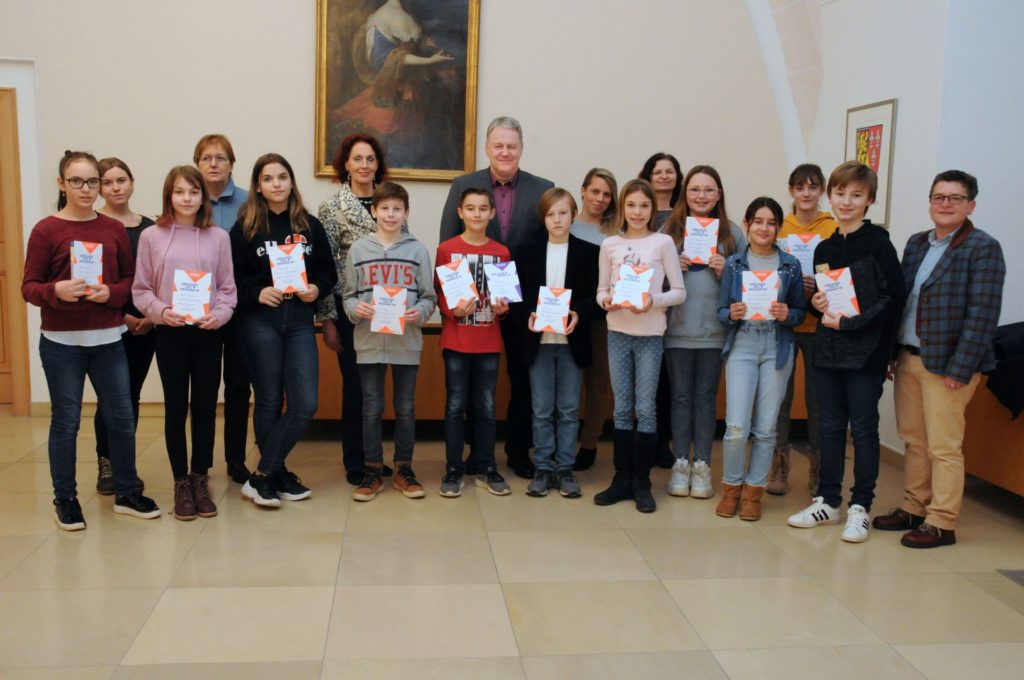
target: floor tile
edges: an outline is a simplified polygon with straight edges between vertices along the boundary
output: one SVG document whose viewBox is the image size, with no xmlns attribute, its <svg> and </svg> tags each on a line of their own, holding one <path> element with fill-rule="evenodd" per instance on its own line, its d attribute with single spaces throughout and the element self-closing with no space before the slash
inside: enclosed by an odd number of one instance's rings
<svg viewBox="0 0 1024 680">
<path fill-rule="evenodd" d="M 490 542 L 502 583 L 605 581 L 654 579 L 654 574 L 625 532 L 620 529 L 603 530 L 521 531 L 490 531 Z"/>
<path fill-rule="evenodd" d="M 114 673 L 110 680 L 179 680 L 185 678 L 189 680 L 281 680 L 317 680 L 321 679 L 322 661 L 302 661 L 247 663 L 175 664 L 163 665 L 121 666 Z"/>
<path fill-rule="evenodd" d="M 115 667 L 68 668 L 11 669 L 5 670 L 0 670 L 0 677 L 4 680 L 107 680 L 112 677 Z"/>
<path fill-rule="evenodd" d="M 701 640 L 660 583 L 653 581 L 628 581 L 607 583 L 522 583 L 505 585 L 504 590 L 520 650 L 523 656 L 675 651 L 704 649 Z"/>
<path fill-rule="evenodd" d="M 713 650 L 776 647 L 876 644 L 881 640 L 819 584 L 809 577 L 778 578 L 701 579 L 665 581 L 665 586 L 708 647 Z"/>
<path fill-rule="evenodd" d="M 521 680 L 525 679 L 521 660 L 517 657 L 494 657 L 462 659 L 453 658 L 439 659 L 388 659 L 329 661 L 324 662 L 323 680 L 487 680 Z"/>
<path fill-rule="evenodd" d="M 631 529 L 626 533 L 660 579 L 755 577 L 760 576 L 798 576 L 806 574 L 800 565 L 758 532 L 741 527 L 721 527 L 715 528 L 667 529 Z"/>
<path fill-rule="evenodd" d="M 331 610 L 332 589 L 328 587 L 280 587 L 276 588 L 185 588 L 166 590 L 149 619 L 138 635 L 122 662 L 127 665 L 160 664 L 318 660 L 323 658 L 324 641 Z"/>
<path fill-rule="evenodd" d="M 336 491 L 329 493 L 312 486 L 313 496 L 306 500 L 294 502 L 282 501 L 281 508 L 260 508 L 241 495 L 241 486 L 231 482 L 218 504 L 220 514 L 209 523 L 209 530 L 220 533 L 237 533 L 260 532 L 267 534 L 320 533 L 341 533 L 344 529 L 350 501 Z"/>
<path fill-rule="evenodd" d="M 525 496 L 525 483 L 522 490 L 516 490 L 511 496 L 497 497 L 479 488 L 476 494 L 485 525 L 490 531 L 525 530 L 585 529 L 619 528 L 618 523 L 613 513 L 593 503 L 592 495 L 574 499 L 564 498 L 553 492 L 543 499 Z M 474 483 L 467 479 L 468 484 Z"/>
<path fill-rule="evenodd" d="M 441 498 L 435 488 L 427 488 L 427 497 L 420 499 L 410 499 L 403 497 L 386 478 L 383 492 L 370 502 L 350 502 L 345 532 L 400 531 L 479 531 L 485 529 L 475 494 L 466 494 L 456 499 Z"/>
<path fill-rule="evenodd" d="M 428 532 L 352 532 L 346 535 L 337 577 L 337 585 L 407 585 L 497 583 L 498 579 L 487 536 L 483 531 L 434 531 Z"/>
<path fill-rule="evenodd" d="M 12 570 L 25 560 L 47 540 L 48 535 L 36 535 L 34 536 L 0 536 L 0 582 Z"/>
<path fill-rule="evenodd" d="M 1006 678 L 1019 677 L 1024 666 L 1024 642 L 1003 643 L 899 645 L 894 648 L 912 664 L 931 680 L 961 680 L 965 678 Z"/>
<path fill-rule="evenodd" d="M 777 648 L 766 649 L 718 650 L 714 655 L 731 680 L 790 680 L 794 678 L 819 679 L 827 676 L 831 680 L 860 680 L 864 678 L 883 680 L 923 680 L 923 676 L 909 663 L 891 648 L 885 645 L 863 645 L 857 646 Z"/>
<path fill-rule="evenodd" d="M 1001 569 L 1024 569 L 1024 540 L 1020 539 L 1023 533 L 1021 529 L 1000 521 L 975 515 L 964 517 L 957 527 L 957 544 L 929 550 L 933 558 L 955 572 L 977 572 Z"/>
<path fill-rule="evenodd" d="M 852 574 L 875 573 L 881 574 L 948 573 L 950 569 L 934 558 L 934 551 L 908 549 L 899 544 L 899 533 L 874 531 L 867 542 L 860 544 L 851 544 L 841 540 L 842 525 L 802 529 L 779 525 L 760 527 L 760 532 L 810 574 Z"/>
<path fill-rule="evenodd" d="M 979 573 L 966 573 L 961 576 L 1002 603 L 1014 609 L 1024 615 L 1024 587 L 998 572 L 981 572 Z"/>
<path fill-rule="evenodd" d="M 646 680 L 709 680 L 720 679 L 724 680 L 728 677 L 710 652 L 702 651 L 639 653 L 627 654 L 592 654 L 586 655 L 525 657 L 523 661 L 528 680 L 572 680 L 580 677 L 589 680 L 618 680 L 622 678 L 642 677 Z"/>
</svg>

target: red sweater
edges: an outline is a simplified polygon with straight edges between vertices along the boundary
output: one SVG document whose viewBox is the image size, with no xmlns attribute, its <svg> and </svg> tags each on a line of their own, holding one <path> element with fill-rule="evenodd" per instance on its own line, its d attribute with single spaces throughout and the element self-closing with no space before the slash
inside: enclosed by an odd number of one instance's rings
<svg viewBox="0 0 1024 680">
<path fill-rule="evenodd" d="M 468 258 L 470 269 L 482 298 L 478 303 L 476 312 L 463 318 L 455 318 L 445 300 L 439 280 L 435 274 L 434 281 L 438 299 L 438 307 L 442 317 L 441 347 L 464 353 L 500 353 L 503 349 L 501 331 L 491 306 L 483 267 L 484 263 L 504 262 L 512 259 L 507 247 L 494 240 L 479 246 L 469 244 L 459 235 L 440 243 L 434 264 L 439 267 L 459 259 Z"/>
<path fill-rule="evenodd" d="M 130 301 L 134 270 L 134 261 L 126 231 L 119 221 L 97 213 L 96 219 L 85 221 L 71 221 L 53 216 L 46 217 L 33 228 L 27 244 L 22 293 L 26 301 L 41 308 L 42 329 L 50 331 L 69 331 L 105 329 L 121 326 L 123 317 L 122 308 Z M 102 243 L 103 249 L 103 283 L 109 287 L 110 294 L 107 303 L 99 304 L 81 299 L 70 303 L 59 300 L 55 292 L 55 282 L 71 279 L 70 255 L 71 245 L 74 240 Z"/>
</svg>

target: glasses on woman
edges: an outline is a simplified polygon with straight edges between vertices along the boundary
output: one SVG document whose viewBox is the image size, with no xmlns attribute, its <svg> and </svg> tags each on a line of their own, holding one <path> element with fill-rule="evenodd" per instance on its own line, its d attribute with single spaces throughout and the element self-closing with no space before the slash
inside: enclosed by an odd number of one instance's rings
<svg viewBox="0 0 1024 680">
<path fill-rule="evenodd" d="M 77 177 L 70 178 L 66 178 L 65 181 L 68 185 L 75 189 L 81 189 L 85 185 L 92 189 L 98 188 L 100 184 L 100 178 L 96 177 L 85 179 Z"/>
<path fill-rule="evenodd" d="M 933 194 L 929 197 L 931 204 L 938 205 L 948 202 L 952 205 L 961 205 L 968 201 L 968 197 L 964 195 L 955 195 Z"/>
</svg>

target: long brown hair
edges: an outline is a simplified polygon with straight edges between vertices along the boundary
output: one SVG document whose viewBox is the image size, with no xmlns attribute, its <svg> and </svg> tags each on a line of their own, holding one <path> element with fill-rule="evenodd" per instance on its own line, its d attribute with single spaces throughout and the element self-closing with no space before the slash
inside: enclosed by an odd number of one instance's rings
<svg viewBox="0 0 1024 680">
<path fill-rule="evenodd" d="M 240 211 L 240 219 L 245 237 L 250 241 L 269 235 L 269 212 L 267 201 L 259 191 L 261 177 L 264 167 L 272 163 L 277 163 L 284 167 L 288 173 L 292 185 L 288 200 L 289 218 L 294 233 L 306 233 L 310 230 L 308 215 L 295 182 L 295 177 L 292 167 L 284 157 L 275 153 L 267 153 L 257 159 L 253 168 L 248 196 Z"/>
<path fill-rule="evenodd" d="M 656 197 L 652 186 L 647 180 L 636 178 L 627 181 L 620 192 L 616 217 L 616 223 L 621 231 L 625 232 L 626 222 L 624 212 L 624 206 L 627 196 L 639 192 L 644 194 L 651 202 L 651 213 L 647 227 L 650 232 L 657 231 L 655 219 L 657 211 Z"/>
<path fill-rule="evenodd" d="M 726 199 L 720 175 L 711 165 L 697 165 L 690 169 L 687 173 L 682 184 L 682 196 L 661 231 L 672 237 L 677 249 L 682 248 L 683 244 L 686 218 L 691 215 L 687 194 L 690 182 L 698 174 L 708 175 L 715 181 L 718 191 L 718 201 L 708 216 L 719 220 L 718 250 L 725 258 L 737 250 L 736 241 L 732 234 L 731 224 L 726 211 Z"/>
<path fill-rule="evenodd" d="M 174 220 L 174 211 L 172 200 L 174 185 L 179 178 L 183 179 L 191 186 L 201 191 L 202 203 L 196 215 L 194 225 L 198 228 L 207 228 L 212 226 L 210 196 L 199 170 L 193 166 L 183 166 L 172 167 L 165 180 L 162 192 L 162 212 L 155 223 L 164 227 L 170 226 Z"/>
</svg>

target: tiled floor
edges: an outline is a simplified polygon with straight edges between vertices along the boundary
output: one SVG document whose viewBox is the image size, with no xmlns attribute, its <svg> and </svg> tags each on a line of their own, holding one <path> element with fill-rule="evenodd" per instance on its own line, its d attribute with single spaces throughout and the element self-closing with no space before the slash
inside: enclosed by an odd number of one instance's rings
<svg viewBox="0 0 1024 680">
<path fill-rule="evenodd" d="M 839 541 L 840 526 L 802 531 L 785 527 L 785 517 L 805 503 L 806 462 L 798 456 L 791 494 L 766 500 L 765 520 L 753 524 L 715 517 L 715 501 L 666 497 L 667 470 L 654 472 L 658 512 L 644 516 L 627 504 L 599 509 L 591 498 L 610 478 L 609 447 L 603 443 L 597 468 L 581 475 L 585 498 L 527 498 L 524 480 L 512 479 L 513 496 L 496 498 L 470 484 L 460 500 L 437 496 L 444 449 L 437 441 L 418 445 L 416 470 L 431 492 L 425 500 L 406 500 L 390 487 L 372 503 L 356 504 L 339 472 L 338 444 L 316 440 L 302 443 L 288 463 L 314 490 L 313 499 L 267 512 L 243 500 L 218 463 L 212 481 L 221 515 L 184 524 L 167 515 L 149 522 L 113 515 L 110 498 L 94 495 L 94 440 L 84 432 L 80 440 L 80 496 L 89 526 L 85 532 L 62 533 L 53 526 L 46 450 L 47 420 L 0 416 L 0 678 L 330 678 L 983 678 L 1018 678 L 1024 663 L 1024 589 L 996 570 L 1024 569 L 1024 501 L 971 484 L 956 547 L 916 552 L 898 546 L 898 534 L 874 533 L 863 546 Z M 171 482 L 158 419 L 142 419 L 139 430 L 139 469 L 151 494 L 166 511 L 171 505 Z M 877 508 L 882 511 L 899 501 L 900 472 L 883 464 Z"/>
</svg>

